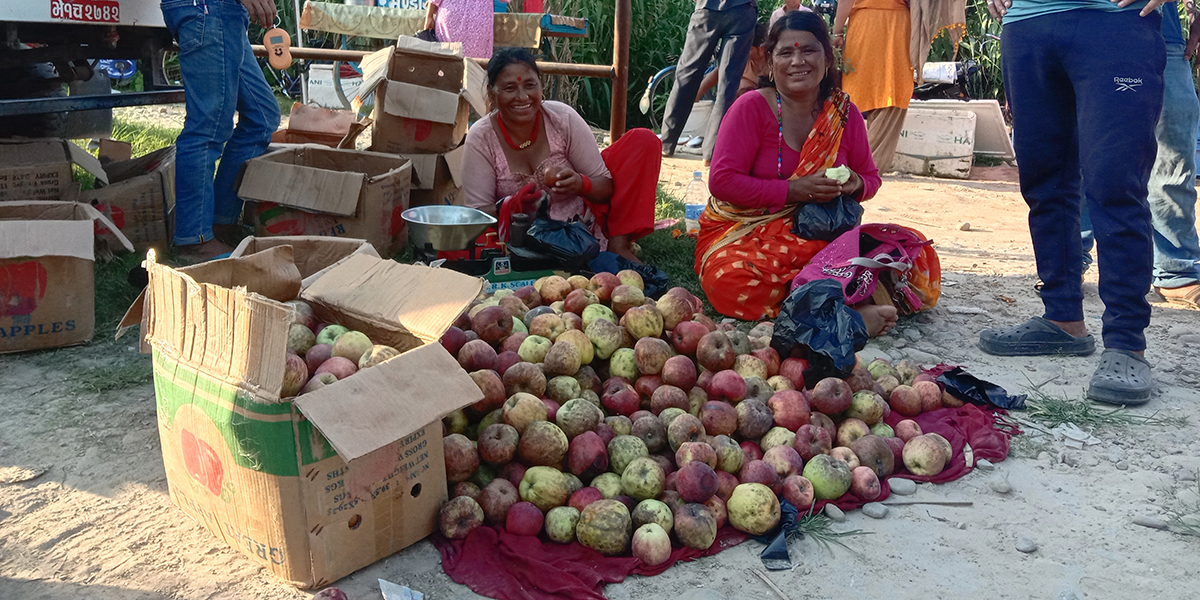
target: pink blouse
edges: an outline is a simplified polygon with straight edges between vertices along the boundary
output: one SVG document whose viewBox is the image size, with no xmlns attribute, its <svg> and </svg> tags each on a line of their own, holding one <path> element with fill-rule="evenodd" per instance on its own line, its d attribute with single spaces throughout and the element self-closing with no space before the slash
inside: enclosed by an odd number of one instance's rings
<svg viewBox="0 0 1200 600">
<path fill-rule="evenodd" d="M 714 197 L 744 207 L 765 208 L 775 213 L 784 207 L 789 180 L 778 178 L 779 128 L 775 105 L 758 92 L 750 92 L 739 97 L 724 116 L 714 148 L 710 174 L 709 191 Z M 865 121 L 858 108 L 852 104 L 834 166 L 846 165 L 863 179 L 863 189 L 857 199 L 864 201 L 874 197 L 882 182 L 869 147 Z M 794 172 L 800 161 L 800 152 L 790 147 L 785 141 L 782 150 L 782 172 L 787 176 Z"/>
<path fill-rule="evenodd" d="M 547 166 L 568 167 L 592 179 L 611 176 L 604 162 L 590 127 L 570 106 L 556 101 L 543 101 L 542 106 L 543 125 L 550 147 L 550 155 L 532 175 L 512 173 L 502 146 L 504 142 L 496 129 L 491 115 L 476 122 L 467 133 L 463 163 L 463 185 L 466 206 L 493 212 L 497 200 L 514 194 L 530 182 L 550 194 L 549 214 L 551 218 L 564 221 L 577 217 L 600 242 L 602 250 L 606 249 L 607 241 L 586 200 L 581 196 L 568 196 L 553 193 L 544 183 L 543 174 Z"/>
</svg>

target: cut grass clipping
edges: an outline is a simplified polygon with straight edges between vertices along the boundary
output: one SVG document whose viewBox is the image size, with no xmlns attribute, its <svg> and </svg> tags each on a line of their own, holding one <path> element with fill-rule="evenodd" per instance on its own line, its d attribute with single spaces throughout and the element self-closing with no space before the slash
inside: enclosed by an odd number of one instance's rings
<svg viewBox="0 0 1200 600">
<path fill-rule="evenodd" d="M 818 544 L 832 553 L 832 546 L 836 544 L 849 551 L 856 552 L 843 541 L 846 538 L 864 535 L 873 533 L 857 529 L 846 531 L 835 531 L 832 527 L 832 520 L 822 513 L 813 514 L 811 505 L 808 512 L 797 520 L 797 530 L 801 533 L 812 538 Z"/>
<path fill-rule="evenodd" d="M 1149 415 L 1141 415 L 1135 414 L 1122 407 L 1107 408 L 1085 400 L 1071 399 L 1064 396 L 1053 396 L 1034 387 L 1028 389 L 1029 397 L 1025 405 L 1029 416 L 1051 428 L 1068 423 L 1083 427 L 1142 425 L 1152 425 L 1170 427 L 1181 427 L 1187 424 L 1186 417 L 1161 416 L 1156 413 Z"/>
</svg>

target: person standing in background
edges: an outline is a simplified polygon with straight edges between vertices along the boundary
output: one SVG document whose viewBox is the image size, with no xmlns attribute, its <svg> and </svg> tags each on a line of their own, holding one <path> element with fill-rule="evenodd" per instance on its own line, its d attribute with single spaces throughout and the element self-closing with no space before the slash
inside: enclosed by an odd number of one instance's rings
<svg viewBox="0 0 1200 600">
<path fill-rule="evenodd" d="M 280 107 L 252 51 L 247 32 L 252 21 L 271 29 L 278 13 L 273 0 L 163 0 L 160 7 L 167 27 L 179 44 L 178 56 L 185 94 L 186 119 L 177 141 L 175 188 L 176 194 L 174 243 L 179 247 L 180 258 L 188 262 L 206 261 L 232 251 L 232 247 L 214 238 L 214 232 L 233 235 L 243 206 L 233 186 L 242 164 L 264 152 L 280 122 Z M 235 110 L 239 120 L 234 128 Z"/>
<path fill-rule="evenodd" d="M 439 42 L 461 42 L 464 57 L 470 58 L 491 59 L 493 52 L 494 30 L 494 0 L 428 0 L 424 29 L 433 29 Z"/>
<path fill-rule="evenodd" d="M 1189 62 L 1200 43 L 1200 28 L 1193 13 L 1189 44 L 1184 38 L 1176 1 L 1163 4 L 1162 33 L 1166 49 L 1166 65 L 1163 75 L 1164 82 L 1163 105 L 1155 131 L 1157 152 L 1148 185 L 1148 201 L 1152 220 L 1154 257 L 1153 288 L 1169 303 L 1200 310 L 1200 240 L 1197 235 L 1195 206 L 1197 198 L 1196 188 L 1195 133 L 1200 125 L 1200 108 Z M 1095 236 L 1088 208 L 1084 202 L 1081 218 L 1084 270 L 1090 267 Z"/>
<path fill-rule="evenodd" d="M 783 17 L 786 13 L 799 10 L 802 11 L 812 12 L 812 9 L 801 4 L 799 0 L 784 0 L 784 4 L 773 11 L 769 17 L 768 28 L 774 25 L 777 20 Z"/>
<path fill-rule="evenodd" d="M 875 164 L 881 172 L 889 170 L 902 129 L 914 86 L 910 52 L 911 26 L 909 10 L 905 0 L 841 0 L 838 4 L 833 27 L 835 45 L 843 50 L 843 72 L 842 87 L 865 115 L 870 143 Z"/>
<path fill-rule="evenodd" d="M 696 0 L 695 9 L 691 17 L 683 49 L 676 68 L 675 79 L 665 110 L 662 134 L 663 156 L 673 156 L 679 138 L 683 130 L 709 63 L 718 44 L 722 42 L 716 99 L 709 117 L 703 143 L 703 155 L 706 162 L 711 160 L 713 146 L 723 115 L 736 98 L 740 82 L 748 61 L 757 21 L 756 0 Z"/>
<path fill-rule="evenodd" d="M 1159 0 L 1081 0 L 1070 2 L 1043 0 L 988 0 L 989 13 L 998 20 L 1003 19 L 1002 64 L 1006 94 L 1012 111 L 1014 139 L 1022 195 L 1029 207 L 1029 225 L 1042 292 L 1044 314 L 1012 326 L 981 331 L 979 343 L 983 352 L 1005 356 L 1065 355 L 1086 356 L 1095 352 L 1095 342 L 1084 321 L 1080 212 L 1085 200 L 1095 226 L 1099 258 L 1099 292 L 1105 306 L 1103 317 L 1103 354 L 1087 388 L 1088 399 L 1122 406 L 1147 403 L 1153 391 L 1152 367 L 1144 356 L 1151 311 L 1146 297 L 1152 281 L 1153 255 L 1151 213 L 1147 200 L 1147 187 L 1158 148 L 1154 135 L 1163 101 L 1166 56 Z"/>
</svg>

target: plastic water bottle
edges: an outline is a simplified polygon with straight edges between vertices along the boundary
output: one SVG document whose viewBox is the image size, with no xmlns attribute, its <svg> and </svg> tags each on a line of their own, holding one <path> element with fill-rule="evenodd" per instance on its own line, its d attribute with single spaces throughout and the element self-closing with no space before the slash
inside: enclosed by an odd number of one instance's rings
<svg viewBox="0 0 1200 600">
<path fill-rule="evenodd" d="M 685 211 L 685 225 L 687 234 L 696 234 L 699 230 L 698 218 L 707 204 L 709 196 L 708 188 L 701 171 L 693 171 L 693 177 L 686 189 L 684 197 Z"/>
</svg>

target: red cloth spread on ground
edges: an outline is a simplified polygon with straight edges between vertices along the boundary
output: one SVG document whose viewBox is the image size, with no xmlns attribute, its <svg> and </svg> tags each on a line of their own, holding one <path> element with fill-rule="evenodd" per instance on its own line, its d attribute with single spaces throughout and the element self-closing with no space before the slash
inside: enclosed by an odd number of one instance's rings
<svg viewBox="0 0 1200 600">
<path fill-rule="evenodd" d="M 476 593 L 500 600 L 594 599 L 603 600 L 603 584 L 623 581 L 630 574 L 657 575 L 676 563 L 714 554 L 743 542 L 748 536 L 727 525 L 720 530 L 713 546 L 704 551 L 683 547 L 674 548 L 668 562 L 654 566 L 644 565 L 639 559 L 627 556 L 607 557 L 576 542 L 566 545 L 542 541 L 539 537 L 514 535 L 497 528 L 487 526 L 476 528 L 463 540 L 449 540 L 436 533 L 430 539 L 441 553 L 444 571 L 456 582 L 468 586 Z"/>
<path fill-rule="evenodd" d="M 657 575 L 676 563 L 714 554 L 743 542 L 748 536 L 727 525 L 719 530 L 716 543 L 706 551 L 675 547 L 669 560 L 661 565 L 648 566 L 631 557 L 607 557 L 576 542 L 568 545 L 544 542 L 539 537 L 508 534 L 500 528 L 480 527 L 471 532 L 465 540 L 449 540 L 436 533 L 430 538 L 441 553 L 443 569 L 451 579 L 470 588 L 476 593 L 499 600 L 532 600 L 603 599 L 602 584 L 622 581 L 630 574 Z M 943 483 L 960 478 L 972 470 L 964 461 L 964 446 L 970 443 L 975 461 L 984 458 L 996 462 L 1004 460 L 1008 454 L 1009 438 L 1016 430 L 999 428 L 995 414 L 968 403 L 960 408 L 944 408 L 914 417 L 924 433 L 939 433 L 953 446 L 953 457 L 950 464 L 937 476 L 925 477 L 908 474 L 899 464 L 897 476 L 920 481 Z M 866 502 L 847 494 L 833 502 L 844 510 L 858 508 Z M 894 412 L 885 422 L 892 426 L 905 418 Z M 879 502 L 888 496 L 890 489 L 884 480 Z M 826 502 L 822 501 L 812 508 L 814 513 L 822 509 Z"/>
</svg>

